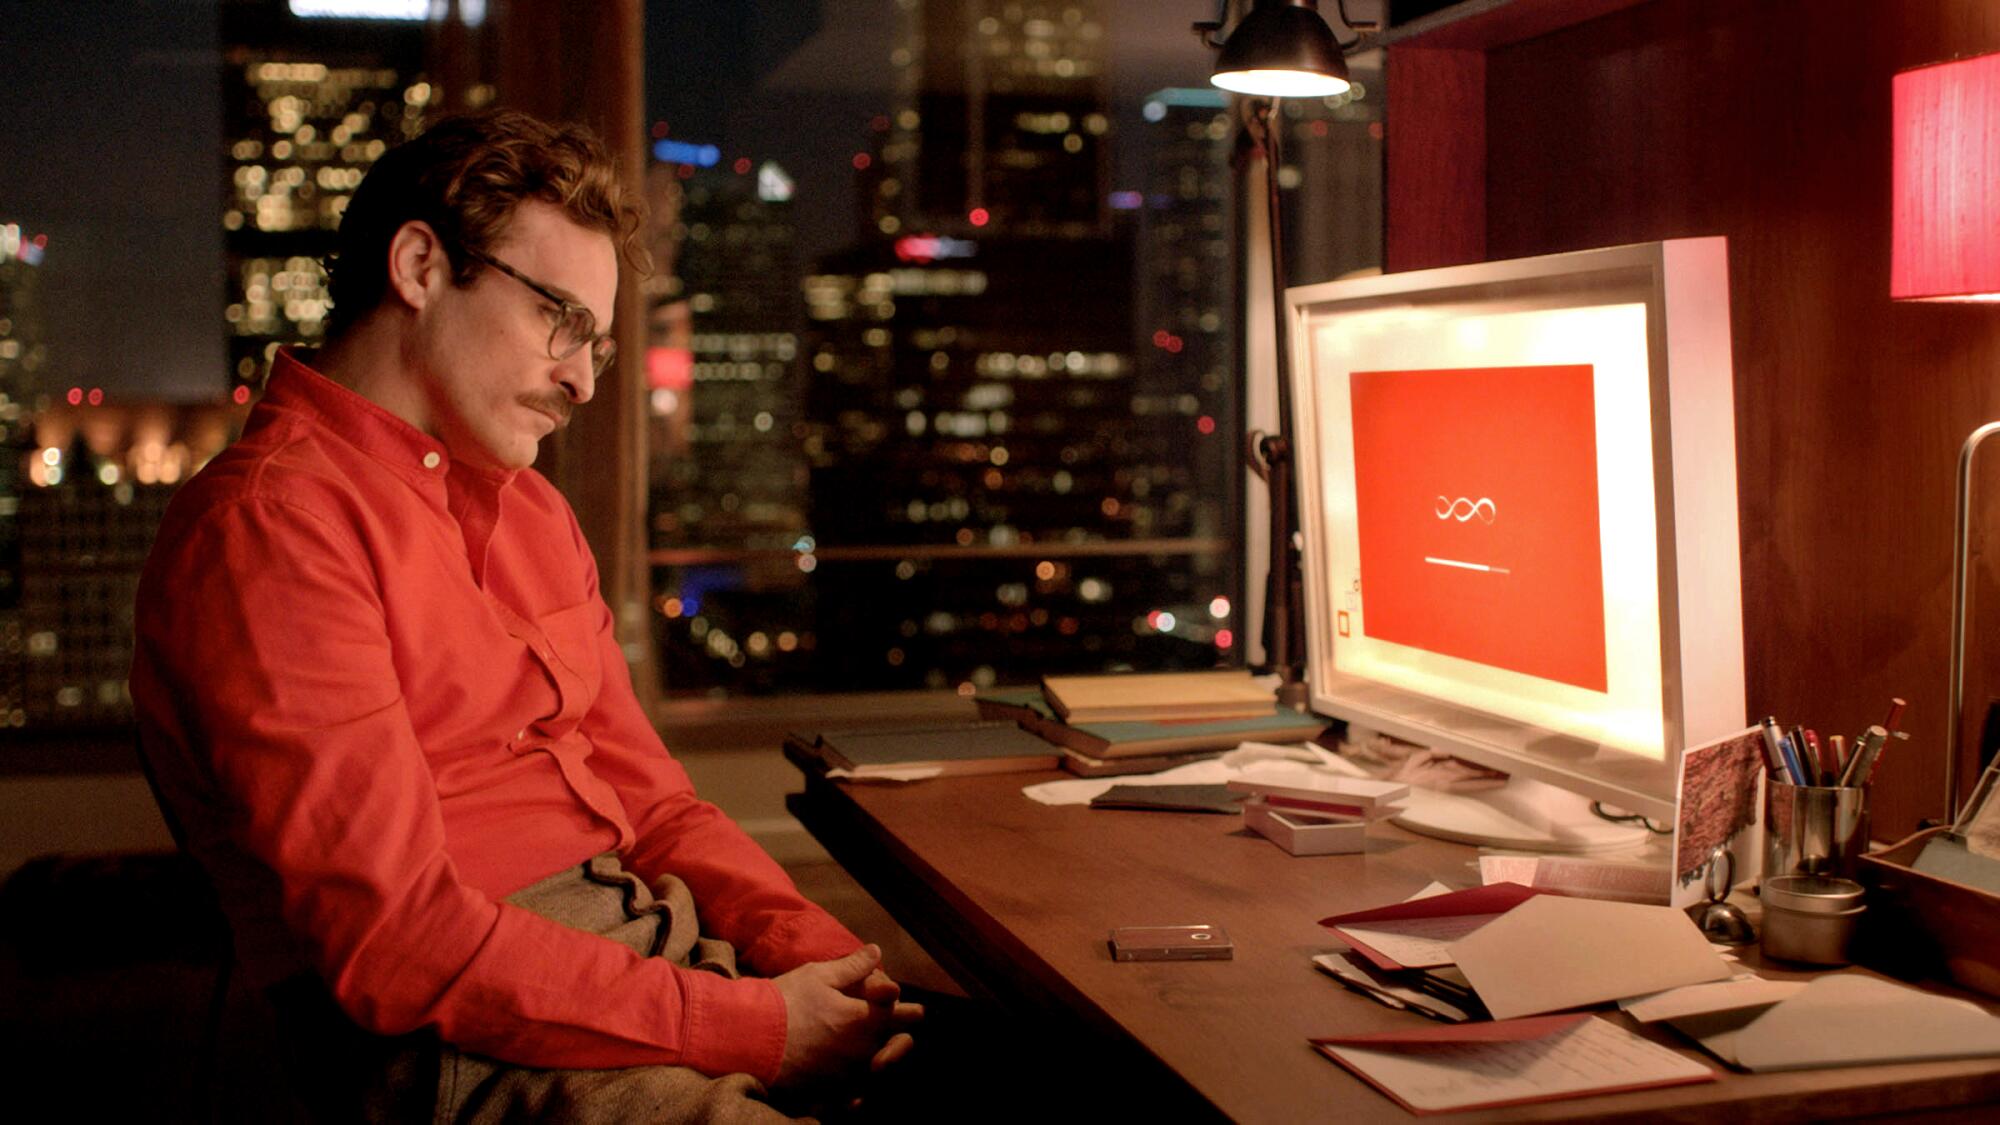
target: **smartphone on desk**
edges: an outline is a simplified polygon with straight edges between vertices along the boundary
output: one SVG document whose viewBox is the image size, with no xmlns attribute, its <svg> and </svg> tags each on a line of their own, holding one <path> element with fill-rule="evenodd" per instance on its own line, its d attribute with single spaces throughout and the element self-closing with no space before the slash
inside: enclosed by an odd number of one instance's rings
<svg viewBox="0 0 2000 1125">
<path fill-rule="evenodd" d="M 1233 946 L 1225 931 L 1218 925 L 1196 925 L 1121 927 L 1110 931 L 1109 945 L 1113 961 L 1229 960 L 1233 958 Z"/>
</svg>

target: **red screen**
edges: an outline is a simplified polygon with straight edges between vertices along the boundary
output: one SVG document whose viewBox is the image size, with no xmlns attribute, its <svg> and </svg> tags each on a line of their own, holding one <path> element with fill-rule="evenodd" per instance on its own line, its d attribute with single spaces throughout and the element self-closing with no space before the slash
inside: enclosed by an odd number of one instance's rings
<svg viewBox="0 0 2000 1125">
<path fill-rule="evenodd" d="M 1356 372 L 1351 379 L 1363 633 L 1371 637 L 1601 692 L 1607 689 L 1593 382 L 1590 365 Z"/>
</svg>

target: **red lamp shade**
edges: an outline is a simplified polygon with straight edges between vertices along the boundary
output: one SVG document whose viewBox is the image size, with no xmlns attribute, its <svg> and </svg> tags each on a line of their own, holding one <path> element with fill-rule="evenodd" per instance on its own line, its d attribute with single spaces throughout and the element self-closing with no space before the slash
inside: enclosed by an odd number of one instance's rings
<svg viewBox="0 0 2000 1125">
<path fill-rule="evenodd" d="M 1904 71 L 1893 78 L 1893 213 L 1891 297 L 1899 300 L 2000 301 L 2000 53 Z"/>
</svg>

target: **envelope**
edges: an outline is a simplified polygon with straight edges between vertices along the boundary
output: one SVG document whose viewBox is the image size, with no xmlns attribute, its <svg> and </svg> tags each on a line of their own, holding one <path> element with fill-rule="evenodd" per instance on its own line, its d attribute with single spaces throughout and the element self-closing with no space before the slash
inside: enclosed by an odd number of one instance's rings
<svg viewBox="0 0 2000 1125">
<path fill-rule="evenodd" d="M 1730 977 L 1734 973 L 1684 912 L 1668 907 L 1541 894 L 1530 898 L 1450 947 L 1455 962 L 1496 1020 L 1558 1011 Z"/>
<path fill-rule="evenodd" d="M 1721 1013 L 1672 1020 L 1671 1024 L 1723 1060 L 1753 1072 L 2000 1055 L 2000 1018 L 1967 1001 L 1933 995 L 1876 978 L 1852 974 L 1819 976 L 1795 995 L 1759 1012 Z"/>
<path fill-rule="evenodd" d="M 1382 949 L 1389 943 L 1351 934 L 1348 926 L 1364 930 L 1395 930 L 1398 923 L 1413 923 L 1406 928 L 1425 950 L 1440 940 L 1457 940 L 1529 899 L 1545 893 L 1515 883 L 1496 883 L 1467 890 L 1436 895 L 1321 919 L 1319 924 L 1332 930 L 1371 963 L 1386 971 L 1451 963 L 1445 954 L 1427 955 L 1399 945 Z M 1433 923 L 1442 919 L 1464 922 L 1457 932 L 1439 931 Z"/>
</svg>

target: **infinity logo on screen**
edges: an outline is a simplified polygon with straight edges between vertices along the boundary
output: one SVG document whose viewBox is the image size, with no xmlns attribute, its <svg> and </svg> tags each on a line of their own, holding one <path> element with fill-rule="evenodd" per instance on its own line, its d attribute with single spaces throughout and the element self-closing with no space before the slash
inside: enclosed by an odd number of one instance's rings
<svg viewBox="0 0 2000 1125">
<path fill-rule="evenodd" d="M 1497 509 L 1492 499 L 1483 497 L 1476 501 L 1463 497 L 1451 499 L 1439 494 L 1435 514 L 1439 520 L 1451 519 L 1461 523 L 1467 522 L 1476 516 L 1484 523 L 1490 525 L 1497 519 Z"/>
</svg>

